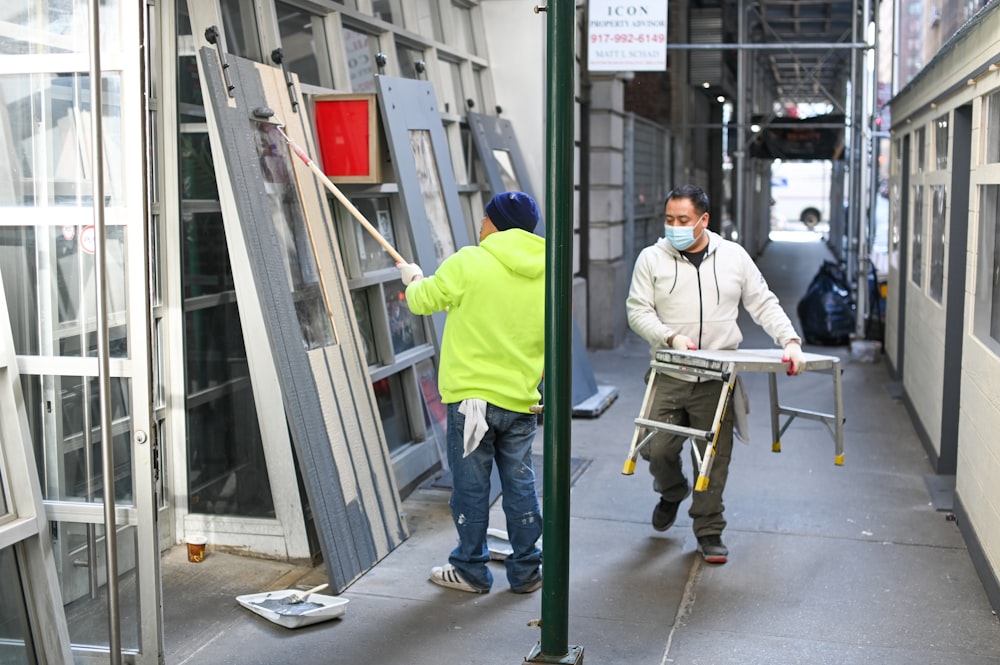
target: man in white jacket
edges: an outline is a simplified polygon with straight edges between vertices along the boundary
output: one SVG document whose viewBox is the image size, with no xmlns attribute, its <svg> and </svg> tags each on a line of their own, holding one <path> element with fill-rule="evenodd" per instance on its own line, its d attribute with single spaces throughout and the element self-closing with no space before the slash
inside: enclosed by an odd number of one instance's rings
<svg viewBox="0 0 1000 665">
<path fill-rule="evenodd" d="M 627 304 L 629 326 L 650 344 L 652 356 L 660 349 L 737 349 L 743 338 L 737 322 L 740 302 L 751 316 L 784 350 L 790 376 L 800 374 L 804 365 L 799 335 L 748 253 L 739 245 L 709 230 L 708 197 L 698 186 L 686 185 L 672 190 L 665 199 L 665 236 L 641 252 L 635 264 Z M 733 443 L 733 409 L 727 409 L 718 437 L 707 490 L 694 493 L 689 511 L 700 554 L 710 563 L 726 563 L 729 551 L 720 538 L 725 526 L 723 496 Z M 711 429 L 722 388 L 718 380 L 700 380 L 694 376 L 647 372 L 646 380 L 658 381 L 656 396 L 648 417 L 658 421 L 707 430 Z M 661 496 L 652 514 L 652 528 L 662 532 L 674 524 L 680 503 L 692 492 L 682 467 L 681 453 L 685 437 L 660 434 L 640 450 L 654 479 L 653 488 Z M 697 443 L 704 455 L 705 442 Z"/>
</svg>

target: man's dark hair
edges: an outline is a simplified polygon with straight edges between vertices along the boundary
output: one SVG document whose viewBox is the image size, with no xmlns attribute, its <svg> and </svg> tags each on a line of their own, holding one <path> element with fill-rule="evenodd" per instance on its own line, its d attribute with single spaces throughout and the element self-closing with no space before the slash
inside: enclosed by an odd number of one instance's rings
<svg viewBox="0 0 1000 665">
<path fill-rule="evenodd" d="M 686 184 L 671 190 L 667 195 L 664 202 L 664 207 L 672 198 L 689 199 L 700 216 L 709 211 L 709 199 L 707 194 L 700 188 L 694 185 Z"/>
</svg>

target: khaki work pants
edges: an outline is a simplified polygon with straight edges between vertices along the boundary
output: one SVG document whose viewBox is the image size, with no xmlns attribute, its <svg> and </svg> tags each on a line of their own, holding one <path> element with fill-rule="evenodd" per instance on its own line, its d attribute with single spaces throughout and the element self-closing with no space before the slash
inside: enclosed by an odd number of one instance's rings
<svg viewBox="0 0 1000 665">
<path fill-rule="evenodd" d="M 723 386 L 721 381 L 711 380 L 688 382 L 661 373 L 652 373 L 652 380 L 657 381 L 656 392 L 647 417 L 655 421 L 700 429 L 708 431 L 712 426 Z M 720 429 L 715 458 L 709 474 L 709 484 L 706 490 L 692 493 L 692 502 L 688 513 L 693 521 L 693 530 L 696 537 L 721 534 L 725 527 L 723 493 L 727 479 L 733 443 L 733 408 L 727 408 Z M 684 473 L 681 454 L 685 440 L 685 436 L 658 433 L 640 451 L 641 456 L 649 462 L 649 469 L 654 479 L 653 489 L 668 501 L 682 501 L 691 485 Z M 703 456 L 710 442 L 694 442 Z M 692 485 L 697 473 L 697 463 L 692 449 L 691 456 L 693 469 Z"/>
</svg>

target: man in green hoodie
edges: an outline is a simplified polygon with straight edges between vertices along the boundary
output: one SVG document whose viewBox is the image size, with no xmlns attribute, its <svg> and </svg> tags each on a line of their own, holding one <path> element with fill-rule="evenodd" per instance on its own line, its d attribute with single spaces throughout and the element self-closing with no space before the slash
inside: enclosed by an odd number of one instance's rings
<svg viewBox="0 0 1000 665">
<path fill-rule="evenodd" d="M 466 246 L 442 262 L 434 275 L 425 278 L 416 264 L 399 264 L 410 311 L 421 316 L 447 310 L 439 364 L 439 391 L 448 411 L 447 451 L 453 482 L 450 505 L 459 540 L 446 565 L 433 567 L 429 579 L 440 586 L 476 593 L 488 593 L 493 583 L 487 539 L 491 472 L 495 461 L 499 472 L 508 537 L 513 551 L 504 561 L 511 591 L 528 594 L 541 587 L 541 551 L 537 545 L 542 526 L 532 461 L 532 447 L 538 420 L 530 408 L 538 403 L 544 360 L 544 309 L 545 239 L 533 233 L 541 217 L 534 199 L 522 192 L 505 192 L 494 196 L 486 206 L 478 246 Z"/>
</svg>

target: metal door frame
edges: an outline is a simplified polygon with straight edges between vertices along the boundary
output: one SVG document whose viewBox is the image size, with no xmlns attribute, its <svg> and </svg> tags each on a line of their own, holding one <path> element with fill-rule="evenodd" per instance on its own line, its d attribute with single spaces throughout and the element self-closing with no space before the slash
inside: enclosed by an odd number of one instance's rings
<svg viewBox="0 0 1000 665">
<path fill-rule="evenodd" d="M 493 193 L 497 193 L 510 190 L 520 190 L 534 197 L 526 164 L 516 138 L 511 122 L 504 118 L 471 112 L 467 116 L 471 134 L 478 150 L 489 185 Z M 515 182 L 512 188 L 503 177 L 503 173 L 495 158 L 495 153 L 499 150 L 509 154 Z M 539 235 L 544 236 L 544 225 L 534 231 Z"/>
<path fill-rule="evenodd" d="M 42 662 L 68 662 L 72 659 L 70 641 L 45 513 L 17 365 L 6 295 L 0 274 L 0 495 L 7 510 L 0 512 L 0 550 L 11 547 L 22 580 L 27 582 L 21 590 L 28 616 L 28 637 L 32 655 Z"/>
<path fill-rule="evenodd" d="M 947 235 L 947 262 L 945 302 L 945 348 L 949 357 L 961 359 L 963 343 L 965 338 L 968 241 L 970 181 L 972 162 L 972 103 L 956 107 L 952 113 L 952 154 L 950 158 L 951 176 L 949 187 L 951 196 Z M 962 363 L 945 361 L 944 367 L 940 449 L 936 462 L 936 473 L 951 476 L 956 473 L 959 441 L 959 416 L 961 401 Z"/>
<path fill-rule="evenodd" d="M 431 82 L 394 77 L 376 76 L 376 86 L 387 143 L 396 174 L 400 198 L 408 219 L 415 255 L 412 261 L 419 264 L 428 275 L 440 264 L 434 248 L 430 217 L 410 141 L 412 132 L 427 131 L 429 137 L 441 190 L 442 201 L 447 215 L 455 251 L 470 244 L 468 229 L 463 215 L 451 159 L 434 88 Z M 438 349 L 443 335 L 445 313 L 440 312 L 432 315 Z"/>
</svg>

